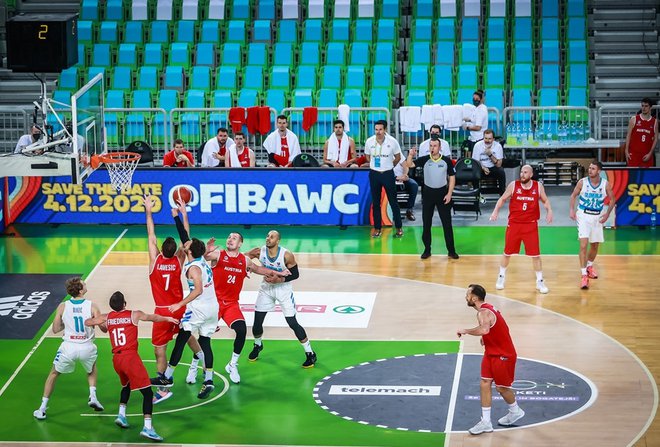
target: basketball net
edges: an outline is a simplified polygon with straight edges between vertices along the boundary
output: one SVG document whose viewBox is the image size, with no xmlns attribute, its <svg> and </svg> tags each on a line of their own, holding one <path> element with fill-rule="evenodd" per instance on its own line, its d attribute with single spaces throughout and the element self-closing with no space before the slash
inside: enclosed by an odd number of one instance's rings
<svg viewBox="0 0 660 447">
<path fill-rule="evenodd" d="M 109 175 L 111 185 L 119 192 L 130 189 L 132 184 L 132 176 L 142 155 L 130 152 L 111 152 L 98 156 L 92 155 L 92 166 L 96 169 L 93 164 L 105 163 Z"/>
</svg>

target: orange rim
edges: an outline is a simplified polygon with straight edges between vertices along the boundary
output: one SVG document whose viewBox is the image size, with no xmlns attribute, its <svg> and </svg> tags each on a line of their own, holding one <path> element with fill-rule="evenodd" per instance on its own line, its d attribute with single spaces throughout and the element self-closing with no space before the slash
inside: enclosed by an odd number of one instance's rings
<svg viewBox="0 0 660 447">
<path fill-rule="evenodd" d="M 100 162 L 107 164 L 138 161 L 142 155 L 131 152 L 111 152 L 104 154 L 96 156 L 95 154 L 92 158 L 97 157 Z"/>
</svg>

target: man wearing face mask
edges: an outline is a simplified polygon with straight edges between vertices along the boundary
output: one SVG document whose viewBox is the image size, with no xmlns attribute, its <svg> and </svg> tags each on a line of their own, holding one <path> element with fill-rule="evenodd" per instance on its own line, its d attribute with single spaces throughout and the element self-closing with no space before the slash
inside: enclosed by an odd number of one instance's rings
<svg viewBox="0 0 660 447">
<path fill-rule="evenodd" d="M 37 142 L 41 137 L 41 132 L 39 128 L 34 124 L 31 129 L 31 132 L 20 137 L 15 148 L 14 153 L 21 153 L 24 148 L 32 144 Z"/>
<path fill-rule="evenodd" d="M 434 138 L 434 134 L 439 140 L 440 144 L 440 151 L 441 155 L 451 158 L 451 150 L 448 142 L 440 137 L 441 132 L 441 128 L 438 124 L 433 124 L 430 128 L 429 132 L 430 138 L 422 142 L 419 146 L 419 150 L 418 157 L 426 156 L 430 154 L 430 150 L 429 148 L 431 139 Z"/>
<path fill-rule="evenodd" d="M 506 186 L 506 174 L 502 167 L 502 163 L 504 156 L 502 147 L 498 142 L 494 141 L 494 133 L 492 129 L 486 129 L 483 133 L 483 139 L 475 144 L 472 153 L 472 158 L 480 162 L 484 177 L 497 179 L 498 185 L 498 192 L 500 196 L 505 192 Z"/>
<path fill-rule="evenodd" d="M 466 130 L 470 131 L 469 142 L 469 149 L 472 149 L 476 143 L 484 138 L 484 132 L 488 127 L 488 111 L 487 107 L 484 103 L 484 90 L 478 90 L 473 93 L 473 104 L 475 108 L 470 117 L 465 117 L 463 127 Z"/>
</svg>

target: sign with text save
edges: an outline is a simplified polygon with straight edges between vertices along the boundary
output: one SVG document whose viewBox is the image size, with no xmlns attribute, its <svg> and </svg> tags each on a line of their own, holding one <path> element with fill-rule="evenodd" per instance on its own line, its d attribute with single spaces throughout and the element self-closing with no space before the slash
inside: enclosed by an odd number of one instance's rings
<svg viewBox="0 0 660 447">
<path fill-rule="evenodd" d="M 142 195 L 149 194 L 155 198 L 154 217 L 155 224 L 172 224 L 171 208 L 175 206 L 172 194 L 180 186 L 187 186 L 193 193 L 188 209 L 191 222 L 195 224 L 284 224 L 307 225 L 363 225 L 368 223 L 368 214 L 371 200 L 367 170 L 348 169 L 344 170 L 327 169 L 313 170 L 227 169 L 204 170 L 172 169 L 147 169 L 134 172 L 132 189 L 118 194 L 109 183 L 106 170 L 97 170 L 83 185 L 71 185 L 66 177 L 45 177 L 32 180 L 40 182 L 28 204 L 14 220 L 20 223 L 142 224 L 145 220 Z"/>
<path fill-rule="evenodd" d="M 625 168 L 615 169 L 607 168 L 607 177 L 616 198 L 616 226 L 633 225 L 643 226 L 651 224 L 651 217 L 652 213 L 660 214 L 660 168 Z"/>
</svg>

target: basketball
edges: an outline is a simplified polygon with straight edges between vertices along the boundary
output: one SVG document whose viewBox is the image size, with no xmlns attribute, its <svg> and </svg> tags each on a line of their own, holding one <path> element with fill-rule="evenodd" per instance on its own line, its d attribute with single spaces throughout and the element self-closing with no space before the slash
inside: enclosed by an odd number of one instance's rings
<svg viewBox="0 0 660 447">
<path fill-rule="evenodd" d="M 173 197 L 175 201 L 181 200 L 182 201 L 186 204 L 187 204 L 191 201 L 192 197 L 192 192 L 187 188 L 183 186 L 177 188 L 174 192 Z"/>
</svg>

